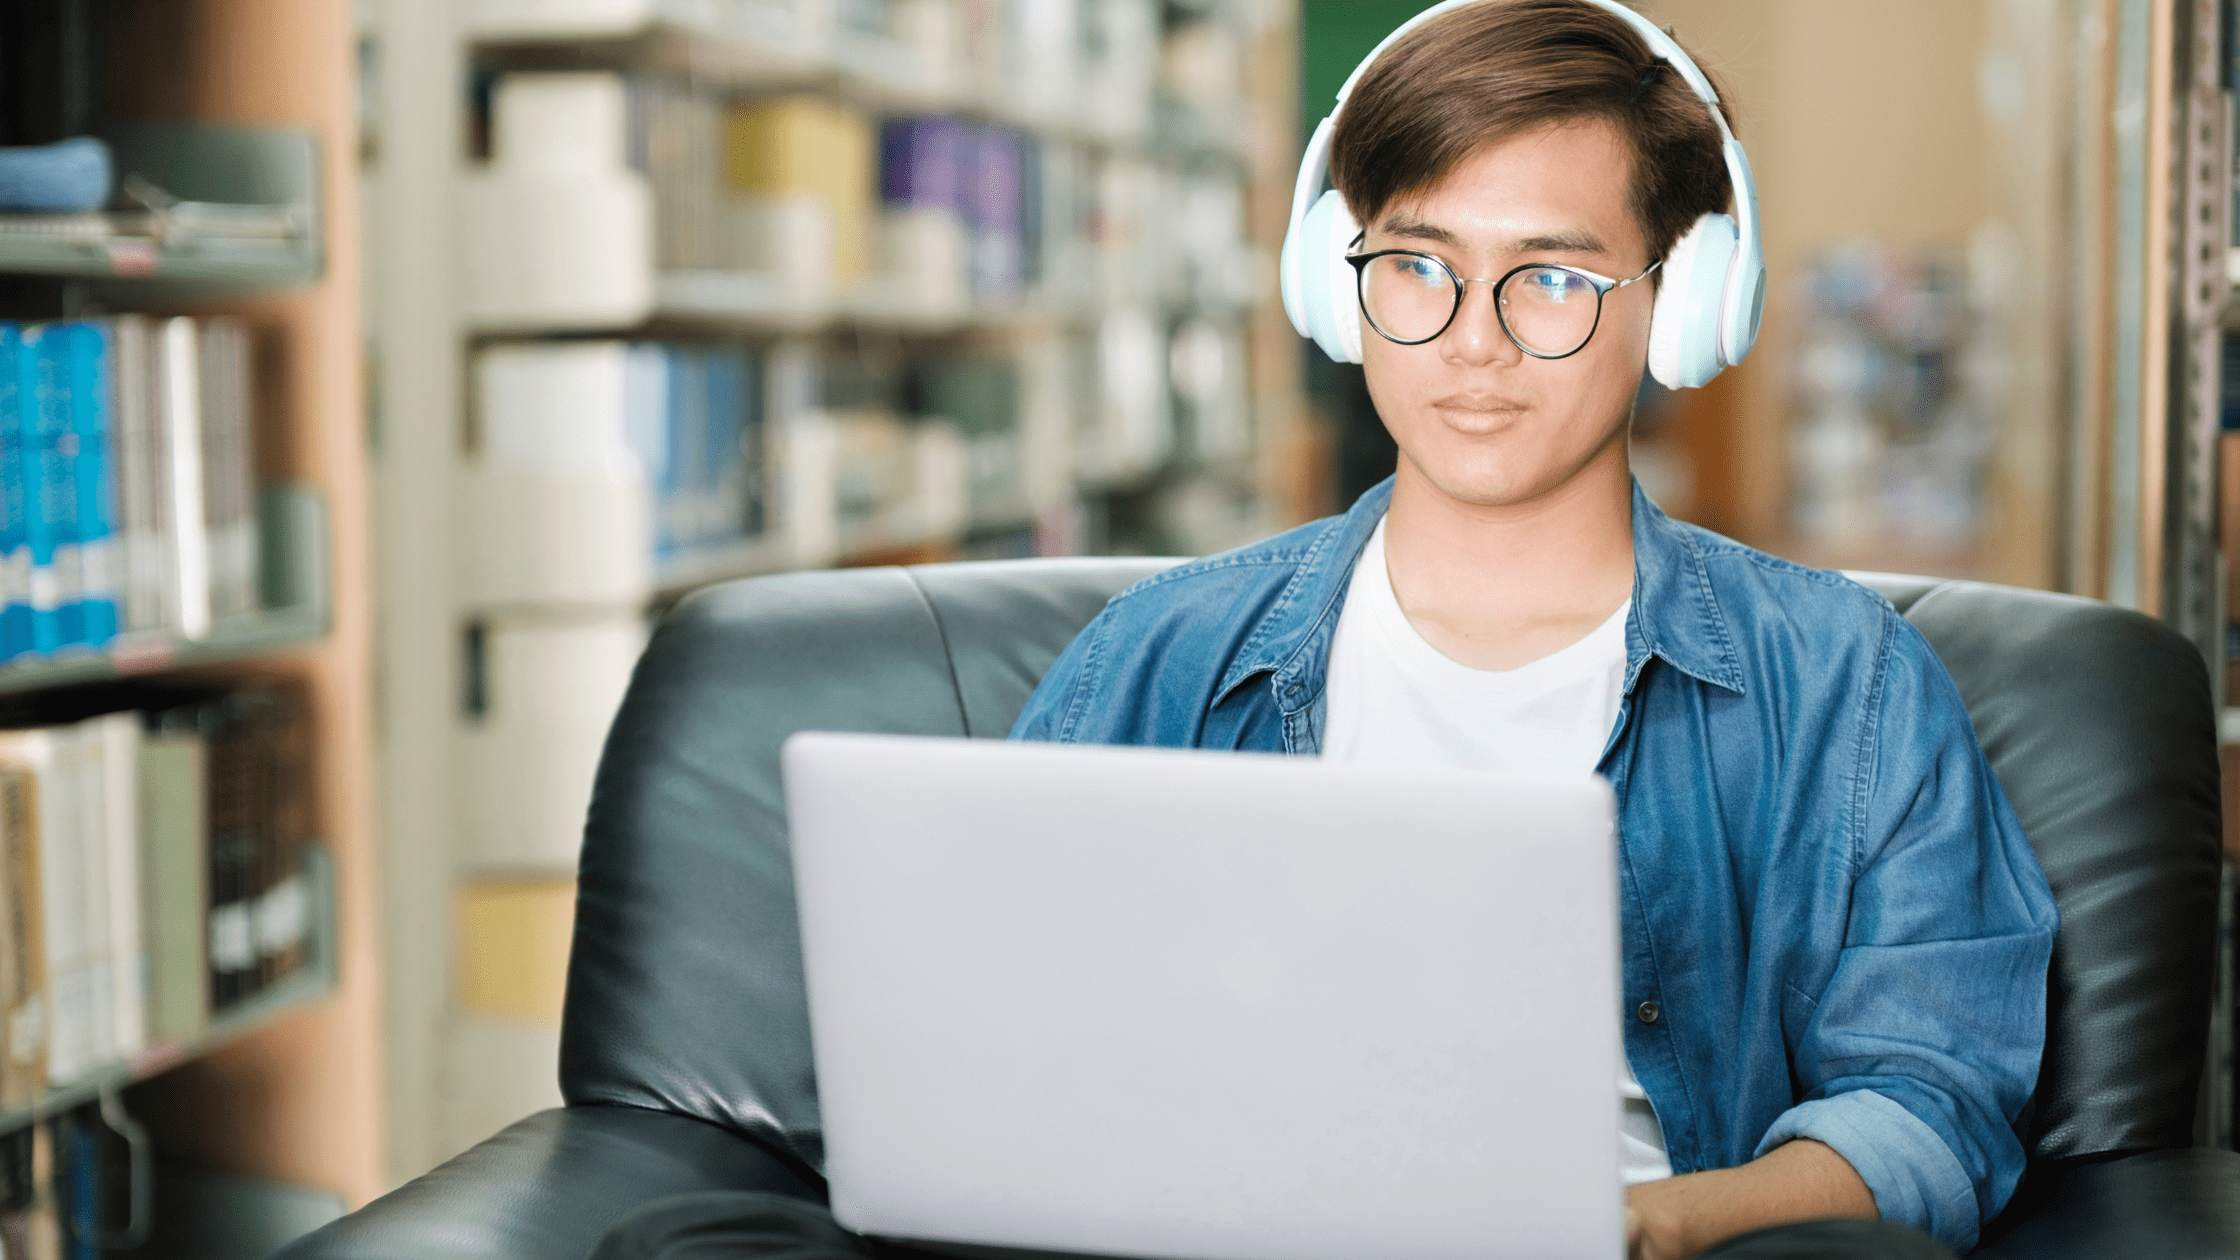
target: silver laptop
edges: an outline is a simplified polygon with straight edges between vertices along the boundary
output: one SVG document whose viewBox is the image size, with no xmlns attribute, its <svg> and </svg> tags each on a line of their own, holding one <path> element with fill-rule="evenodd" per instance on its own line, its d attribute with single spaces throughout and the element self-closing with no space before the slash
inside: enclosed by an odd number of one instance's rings
<svg viewBox="0 0 2240 1260">
<path fill-rule="evenodd" d="M 1619 1041 L 1612 794 L 1601 780 L 1348 765 L 1272 756 L 807 733 L 787 741 L 783 762 L 833 1214 L 852 1231 L 895 1238 L 1175 1260 L 1611 1260 L 1623 1251 L 1618 1126 Z"/>
</svg>

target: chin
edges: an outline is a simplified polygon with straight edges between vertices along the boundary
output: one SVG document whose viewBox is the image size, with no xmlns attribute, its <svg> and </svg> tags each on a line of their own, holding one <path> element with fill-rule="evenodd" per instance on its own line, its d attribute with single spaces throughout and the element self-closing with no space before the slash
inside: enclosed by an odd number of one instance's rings
<svg viewBox="0 0 2240 1260">
<path fill-rule="evenodd" d="M 1552 474 L 1542 475 L 1512 468 L 1428 467 L 1418 463 L 1426 481 L 1445 496 L 1459 502 L 1481 507 L 1505 507 L 1528 501 L 1559 485 L 1561 478 Z"/>
</svg>

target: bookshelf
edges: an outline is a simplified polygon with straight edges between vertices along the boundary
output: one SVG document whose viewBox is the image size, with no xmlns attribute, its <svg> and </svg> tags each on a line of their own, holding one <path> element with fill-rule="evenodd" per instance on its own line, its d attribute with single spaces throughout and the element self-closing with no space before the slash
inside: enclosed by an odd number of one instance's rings
<svg viewBox="0 0 2240 1260">
<path fill-rule="evenodd" d="M 224 690 L 279 683 L 301 694 L 309 834 L 318 842 L 304 857 L 306 930 L 302 968 L 226 1008 L 191 1040 L 161 1042 L 70 1082 L 38 1105 L 47 1110 L 106 1090 L 143 1124 L 167 1165 L 308 1185 L 358 1204 L 386 1189 L 379 1105 L 370 617 L 352 10 L 346 0 L 108 0 L 64 6 L 90 23 L 95 93 L 117 152 L 178 202 L 120 212 L 107 227 L 125 246 L 80 244 L 77 259 L 14 255 L 0 228 L 0 268 L 58 278 L 75 313 L 127 312 L 237 320 L 255 346 L 256 481 L 263 486 L 261 610 L 213 620 L 206 635 L 158 635 L 120 643 L 104 656 L 0 673 L 0 688 L 32 701 L 54 687 L 124 677 Z M 229 201 L 278 208 L 260 217 L 215 215 L 198 207 Z"/>
<path fill-rule="evenodd" d="M 1277 303 L 1275 270 L 1296 160 L 1296 5 L 1289 0 L 1095 0 L 1034 6 L 1002 0 L 885 0 L 846 7 L 801 0 L 387 0 L 367 6 L 375 72 L 367 181 L 381 218 L 372 324 L 382 408 L 384 710 L 388 1117 L 394 1174 L 416 1173 L 538 1106 L 555 1104 L 558 1010 L 482 1003 L 503 976 L 555 994 L 566 951 L 516 942 L 484 920 L 493 887 L 565 922 L 590 771 L 652 613 L 710 581 L 828 565 L 1114 550 L 1216 550 L 1327 511 L 1322 443 L 1299 398 L 1299 345 Z M 854 173 L 805 169 L 813 197 L 747 155 L 782 134 L 812 135 Z M 694 416 L 742 393 L 754 399 L 744 435 L 695 419 L 649 443 L 643 389 Z M 970 146 L 970 196 L 903 191 L 947 179 L 933 159 L 882 182 L 881 164 L 946 145 Z M 704 453 L 754 451 L 744 485 Z M 449 907 L 446 931 L 405 933 L 432 906 Z"/>
<path fill-rule="evenodd" d="M 202 1034 L 186 1041 L 168 1040 L 154 1042 L 128 1058 L 106 1063 L 67 1082 L 48 1089 L 31 1105 L 0 1111 L 0 1135 L 153 1078 L 170 1069 L 240 1043 L 282 1019 L 330 997 L 337 982 L 333 863 L 323 848 L 315 846 L 306 852 L 304 866 L 312 909 L 306 941 L 307 957 L 301 969 L 223 1011 Z"/>
</svg>

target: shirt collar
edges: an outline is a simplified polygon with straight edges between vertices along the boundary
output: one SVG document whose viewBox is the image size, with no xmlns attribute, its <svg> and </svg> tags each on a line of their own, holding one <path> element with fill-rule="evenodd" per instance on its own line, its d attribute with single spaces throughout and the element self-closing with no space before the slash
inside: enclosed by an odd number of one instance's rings
<svg viewBox="0 0 2240 1260">
<path fill-rule="evenodd" d="M 1647 658 L 1654 654 L 1688 675 L 1740 694 L 1744 689 L 1739 667 L 1695 532 L 1667 518 L 1634 481 L 1632 521 L 1635 555 L 1633 602 L 1627 625 L 1628 664 L 1624 688 L 1629 694 Z M 1357 559 L 1389 506 L 1394 480 L 1389 477 L 1363 494 L 1343 516 L 1333 518 L 1317 533 L 1285 589 L 1253 629 L 1215 690 L 1219 700 L 1256 675 L 1271 674 L 1278 705 L 1286 714 L 1310 703 L 1320 691 L 1330 638 Z"/>
</svg>

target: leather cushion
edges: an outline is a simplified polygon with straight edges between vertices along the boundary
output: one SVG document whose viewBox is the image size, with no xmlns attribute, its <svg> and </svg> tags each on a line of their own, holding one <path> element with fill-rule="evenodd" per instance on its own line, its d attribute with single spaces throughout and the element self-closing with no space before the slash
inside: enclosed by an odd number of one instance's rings
<svg viewBox="0 0 2240 1260">
<path fill-rule="evenodd" d="M 805 573 L 730 583 L 695 593 L 664 618 L 644 653 L 608 738 L 587 821 L 561 1047 L 561 1087 L 568 1102 L 630 1105 L 702 1118 L 757 1138 L 814 1177 L 822 1154 L 777 756 L 784 738 L 801 729 L 1000 737 L 1047 666 L 1111 595 L 1170 561 L 1078 560 Z"/>
</svg>

